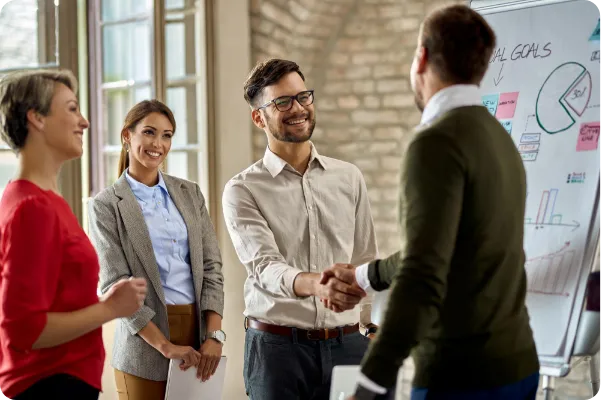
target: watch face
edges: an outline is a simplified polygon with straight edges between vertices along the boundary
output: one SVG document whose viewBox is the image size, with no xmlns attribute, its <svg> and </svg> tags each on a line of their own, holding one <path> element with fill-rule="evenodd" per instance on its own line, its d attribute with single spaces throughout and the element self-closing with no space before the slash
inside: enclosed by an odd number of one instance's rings
<svg viewBox="0 0 601 400">
<path fill-rule="evenodd" d="M 225 333 L 221 330 L 214 332 L 214 335 L 217 340 L 223 343 L 226 341 L 226 337 Z"/>
</svg>

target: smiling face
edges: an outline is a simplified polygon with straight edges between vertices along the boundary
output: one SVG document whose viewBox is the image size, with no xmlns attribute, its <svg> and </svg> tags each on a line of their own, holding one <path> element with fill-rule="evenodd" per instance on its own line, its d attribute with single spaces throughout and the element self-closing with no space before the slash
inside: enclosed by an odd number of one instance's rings
<svg viewBox="0 0 601 400">
<path fill-rule="evenodd" d="M 168 118 L 164 115 L 157 112 L 153 112 L 144 118 L 137 124 L 133 130 L 124 130 L 123 135 L 124 141 L 127 145 L 129 149 L 129 156 L 130 168 L 138 170 L 157 171 L 170 150 L 171 146 L 174 129 Z"/>
<path fill-rule="evenodd" d="M 60 159 L 66 160 L 81 157 L 83 150 L 83 131 L 89 127 L 88 121 L 84 118 L 80 112 L 79 105 L 76 97 L 72 90 L 62 83 L 56 83 L 48 115 L 41 117 L 40 131 L 43 132 L 43 137 L 46 145 L 58 154 Z"/>
<path fill-rule="evenodd" d="M 273 103 L 262 109 L 258 110 L 253 110 L 252 115 L 253 121 L 258 127 L 262 129 L 271 137 L 276 140 L 284 142 L 301 143 L 310 139 L 313 133 L 316 124 L 314 108 L 314 104 L 302 105 L 295 99 L 288 111 L 279 111 Z M 265 87 L 261 96 L 263 104 L 283 96 L 293 96 L 303 92 L 307 91 L 304 81 L 297 72 L 291 72 L 281 78 L 276 84 Z M 279 107 L 284 109 L 287 107 Z"/>
</svg>

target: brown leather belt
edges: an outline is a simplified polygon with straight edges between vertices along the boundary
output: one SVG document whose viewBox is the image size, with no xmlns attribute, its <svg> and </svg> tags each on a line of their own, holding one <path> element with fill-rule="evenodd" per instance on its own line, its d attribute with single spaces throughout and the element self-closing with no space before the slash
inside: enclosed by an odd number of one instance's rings
<svg viewBox="0 0 601 400">
<path fill-rule="evenodd" d="M 337 328 L 311 330 L 307 330 L 296 328 L 298 338 L 305 338 L 309 340 L 326 340 L 336 338 L 340 336 L 340 329 L 345 336 L 359 331 L 359 324 L 355 324 Z M 292 336 L 294 328 L 283 326 L 264 323 L 250 318 L 245 318 L 245 328 L 250 328 L 282 336 Z"/>
</svg>

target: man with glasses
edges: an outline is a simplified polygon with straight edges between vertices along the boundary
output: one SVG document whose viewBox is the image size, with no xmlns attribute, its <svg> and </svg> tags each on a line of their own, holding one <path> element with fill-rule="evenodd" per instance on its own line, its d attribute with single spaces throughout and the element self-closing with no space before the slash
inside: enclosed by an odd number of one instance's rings
<svg viewBox="0 0 601 400">
<path fill-rule="evenodd" d="M 303 75 L 296 63 L 278 59 L 272 59 L 256 65 L 245 83 L 245 99 L 250 104 L 253 123 L 266 132 L 268 145 L 263 158 L 230 180 L 223 192 L 223 211 L 229 233 L 240 260 L 246 267 L 248 275 L 244 288 L 245 298 L 246 333 L 244 375 L 246 389 L 252 400 L 294 400 L 328 399 L 332 369 L 336 365 L 358 365 L 370 341 L 359 332 L 359 310 L 353 307 L 367 294 L 356 285 L 350 285 L 336 279 L 330 279 L 326 285 L 320 285 L 320 274 L 324 268 L 336 262 L 343 262 L 357 265 L 374 259 L 377 254 L 375 235 L 365 182 L 358 168 L 349 163 L 320 155 L 310 141 L 315 126 L 314 91 L 306 88 Z M 342 313 L 337 313 L 327 309 L 322 299 Z"/>
</svg>

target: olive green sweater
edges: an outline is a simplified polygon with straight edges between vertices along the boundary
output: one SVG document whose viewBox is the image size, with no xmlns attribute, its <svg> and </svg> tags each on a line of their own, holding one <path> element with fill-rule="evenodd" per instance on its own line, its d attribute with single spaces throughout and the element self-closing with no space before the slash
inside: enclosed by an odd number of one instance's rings
<svg viewBox="0 0 601 400">
<path fill-rule="evenodd" d="M 402 174 L 400 203 L 401 227 L 405 234 L 402 250 L 386 259 L 370 263 L 368 271 L 371 286 L 381 291 L 392 285 L 386 316 L 363 362 L 362 371 L 369 379 L 385 387 L 391 387 L 395 381 L 398 368 L 411 351 L 416 369 L 413 386 L 446 389 L 466 389 L 489 388 L 516 382 L 538 371 L 539 364 L 525 303 L 526 277 L 524 266 L 523 237 L 526 190 L 526 178 L 522 160 L 509 134 L 483 106 L 468 106 L 451 110 L 417 133 L 405 156 Z"/>
</svg>

